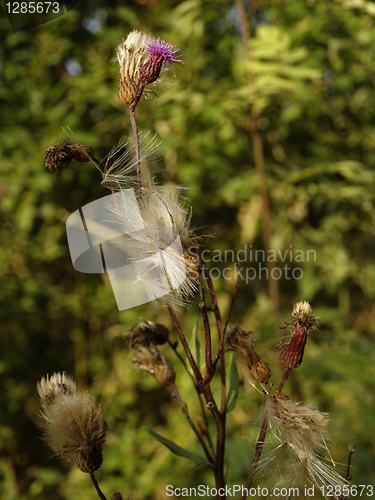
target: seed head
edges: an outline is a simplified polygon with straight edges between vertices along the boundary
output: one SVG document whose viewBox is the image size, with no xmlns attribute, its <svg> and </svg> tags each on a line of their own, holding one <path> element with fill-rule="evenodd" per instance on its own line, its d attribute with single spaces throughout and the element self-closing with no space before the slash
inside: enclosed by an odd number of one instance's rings
<svg viewBox="0 0 375 500">
<path fill-rule="evenodd" d="M 321 412 L 302 403 L 295 403 L 282 393 L 277 392 L 267 394 L 263 405 L 261 418 L 266 420 L 269 428 L 280 444 L 262 460 L 258 472 L 272 472 L 271 476 L 275 479 L 279 479 L 277 486 L 281 488 L 287 486 L 296 485 L 300 480 L 305 485 L 310 482 L 318 487 L 336 486 L 342 491 L 346 482 L 327 461 L 324 457 L 324 450 L 328 451 L 327 443 L 329 439 L 328 430 L 328 414 Z M 287 460 L 287 465 L 281 468 L 279 462 Z M 275 472 L 281 474 L 280 479 Z M 287 496 L 279 498 L 290 498 Z M 346 498 L 344 495 L 339 498 Z"/>
<path fill-rule="evenodd" d="M 67 167 L 73 160 L 83 163 L 89 162 L 94 156 L 94 150 L 89 144 L 81 142 L 72 144 L 68 143 L 60 142 L 46 150 L 45 155 L 44 154 L 45 165 L 49 170 L 58 172 L 61 167 Z"/>
<path fill-rule="evenodd" d="M 275 435 L 282 441 L 288 442 L 298 456 L 302 455 L 306 449 L 313 450 L 321 450 L 326 448 L 325 440 L 328 439 L 328 432 L 329 414 L 321 412 L 302 403 L 296 403 L 283 394 L 277 392 L 266 395 L 262 412 L 267 419 L 270 427 Z"/>
<path fill-rule="evenodd" d="M 235 326 L 228 334 L 226 342 L 227 342 L 228 350 L 234 351 L 241 362 L 248 370 L 249 375 L 255 382 L 264 383 L 268 382 L 271 375 L 271 372 L 269 367 L 259 356 L 255 351 L 254 346 L 253 332 L 247 332 Z"/>
<path fill-rule="evenodd" d="M 104 443 L 107 427 L 104 417 L 104 412 L 94 397 L 86 393 L 77 390 L 73 379 L 63 374 L 56 373 L 49 379 L 44 377 L 38 385 L 38 390 L 41 400 L 44 434 L 44 440 L 57 455 L 65 458 L 69 461 L 75 463 L 82 472 L 92 473 L 99 469 L 102 463 L 102 447 Z"/>
</svg>

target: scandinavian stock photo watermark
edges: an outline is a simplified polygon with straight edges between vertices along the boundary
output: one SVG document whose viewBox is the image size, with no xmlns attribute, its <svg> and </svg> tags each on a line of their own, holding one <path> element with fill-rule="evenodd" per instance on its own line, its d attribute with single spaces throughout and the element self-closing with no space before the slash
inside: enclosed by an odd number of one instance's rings
<svg viewBox="0 0 375 500">
<path fill-rule="evenodd" d="M 245 244 L 242 248 L 238 249 L 212 250 L 206 249 L 199 252 L 199 247 L 189 247 L 189 255 L 196 259 L 200 258 L 208 264 L 210 276 L 213 280 L 221 278 L 225 279 L 240 278 L 246 285 L 254 280 L 269 279 L 279 280 L 283 279 L 290 280 L 298 280 L 302 279 L 304 273 L 303 268 L 298 264 L 316 262 L 317 258 L 316 250 L 312 249 L 304 250 L 294 248 L 292 244 L 285 250 L 279 250 L 271 249 L 267 251 L 260 249 L 255 249 L 252 245 Z M 272 267 L 268 265 L 272 262 Z"/>
</svg>

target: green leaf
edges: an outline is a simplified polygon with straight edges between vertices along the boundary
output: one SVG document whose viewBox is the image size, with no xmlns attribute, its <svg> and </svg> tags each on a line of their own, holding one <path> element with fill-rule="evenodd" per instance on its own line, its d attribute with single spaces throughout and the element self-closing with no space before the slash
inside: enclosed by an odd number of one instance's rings
<svg viewBox="0 0 375 500">
<path fill-rule="evenodd" d="M 193 461 L 197 464 L 211 465 L 206 458 L 198 454 L 181 447 L 172 441 L 162 436 L 156 432 L 151 429 L 144 429 L 158 441 L 168 448 L 175 455 L 187 458 Z"/>
<path fill-rule="evenodd" d="M 232 352 L 230 358 L 229 365 L 227 371 L 227 377 L 229 380 L 227 396 L 227 413 L 231 412 L 234 408 L 236 404 L 238 393 L 239 382 L 238 375 L 235 358 Z"/>
</svg>

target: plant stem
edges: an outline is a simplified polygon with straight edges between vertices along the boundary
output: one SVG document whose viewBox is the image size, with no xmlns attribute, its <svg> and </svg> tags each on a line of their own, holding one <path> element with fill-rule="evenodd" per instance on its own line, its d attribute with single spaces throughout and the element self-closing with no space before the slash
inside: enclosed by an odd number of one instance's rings
<svg viewBox="0 0 375 500">
<path fill-rule="evenodd" d="M 192 354 L 188 344 L 185 337 L 183 333 L 175 312 L 171 306 L 167 304 L 167 308 L 177 332 L 181 343 L 186 353 L 188 360 L 193 371 L 196 382 L 201 387 L 202 376 Z"/>
<path fill-rule="evenodd" d="M 213 376 L 215 371 L 212 362 L 212 351 L 211 334 L 211 330 L 206 308 L 205 301 L 204 287 L 200 284 L 199 288 L 200 298 L 200 307 L 203 320 L 205 335 L 205 353 L 206 371 L 207 369 L 206 375 L 211 376 L 210 381 Z M 205 376 L 205 384 L 206 382 L 206 378 Z"/>
<path fill-rule="evenodd" d="M 101 490 L 95 477 L 93 472 L 90 472 L 89 474 L 92 482 L 97 492 L 100 499 L 103 500 L 107 500 L 107 499 Z"/>
<path fill-rule="evenodd" d="M 136 105 L 138 101 L 132 104 L 129 109 L 132 128 L 133 130 L 135 146 L 136 160 L 137 185 L 138 197 L 141 198 L 141 190 L 142 186 L 141 175 L 141 165 L 140 150 L 140 146 L 139 133 L 136 118 L 135 111 Z"/>
<path fill-rule="evenodd" d="M 286 381 L 289 375 L 289 369 L 285 369 L 281 380 L 278 388 L 276 392 L 281 392 Z"/>
<path fill-rule="evenodd" d="M 186 419 L 196 436 L 209 462 L 210 462 L 213 466 L 215 462 L 213 457 L 207 447 L 204 441 L 203 437 L 201 433 L 197 428 L 189 415 L 187 405 L 183 401 L 176 385 L 172 383 L 171 387 L 173 392 L 172 393 L 179 405 L 182 412 Z"/>
<path fill-rule="evenodd" d="M 226 321 L 224 326 L 222 338 L 219 345 L 218 350 L 216 357 L 214 361 L 214 365 L 216 364 L 219 358 L 221 350 L 222 350 L 226 332 L 231 316 L 234 304 L 234 303 L 238 290 L 241 277 L 240 273 L 238 273 L 236 283 L 234 290 L 232 294 L 231 300 L 227 315 Z M 242 269 L 241 268 L 238 262 L 237 261 L 236 265 L 240 271 Z"/>
<path fill-rule="evenodd" d="M 264 417 L 261 423 L 261 427 L 256 445 L 255 446 L 255 453 L 253 461 L 249 471 L 248 477 L 244 489 L 250 489 L 252 482 L 253 478 L 254 478 L 259 461 L 262 451 L 267 431 L 268 425 L 267 419 L 268 418 Z M 243 493 L 241 500 L 245 500 L 248 495 Z"/>
</svg>

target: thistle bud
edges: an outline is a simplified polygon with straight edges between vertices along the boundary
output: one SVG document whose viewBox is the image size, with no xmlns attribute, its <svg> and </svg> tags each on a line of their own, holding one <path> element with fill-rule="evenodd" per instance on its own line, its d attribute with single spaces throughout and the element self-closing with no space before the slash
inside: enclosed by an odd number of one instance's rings
<svg viewBox="0 0 375 500">
<path fill-rule="evenodd" d="M 287 325 L 293 327 L 294 333 L 292 337 L 284 347 L 280 355 L 280 364 L 285 369 L 297 368 L 302 362 L 309 329 L 316 329 L 317 327 L 316 321 L 312 314 L 312 308 L 308 302 L 304 301 L 295 304 L 293 309 L 291 322 Z"/>
<path fill-rule="evenodd" d="M 259 356 L 255 351 L 254 347 L 253 332 L 247 332 L 235 326 L 229 333 L 226 342 L 229 350 L 235 352 L 235 353 L 243 365 L 247 367 L 249 375 L 255 382 L 264 383 L 268 382 L 271 375 L 271 372 L 269 367 Z"/>
<path fill-rule="evenodd" d="M 47 149 L 44 156 L 45 166 L 52 171 L 59 171 L 59 168 L 68 166 L 72 160 L 83 163 L 91 161 L 94 157 L 94 149 L 88 144 L 83 142 L 74 144 L 61 142 Z"/>
</svg>

